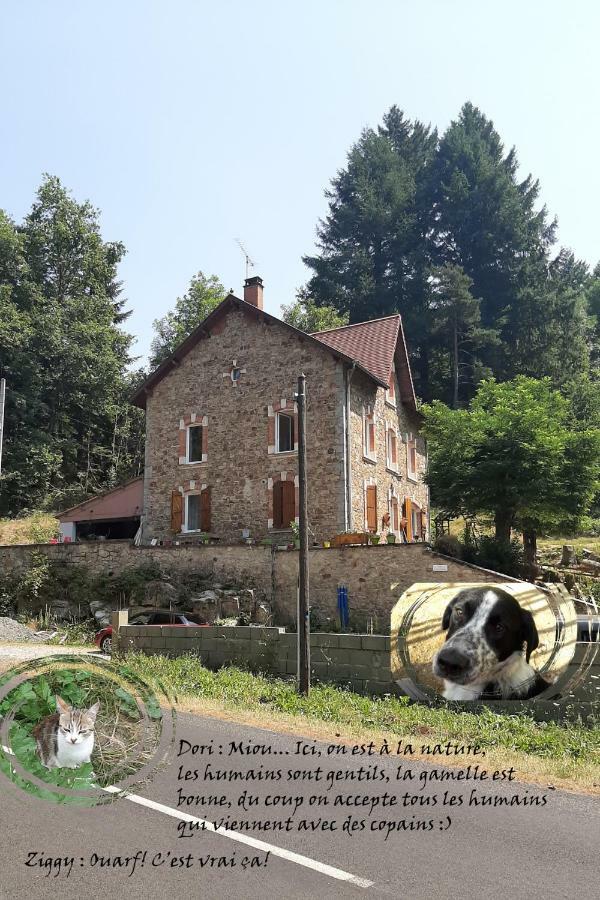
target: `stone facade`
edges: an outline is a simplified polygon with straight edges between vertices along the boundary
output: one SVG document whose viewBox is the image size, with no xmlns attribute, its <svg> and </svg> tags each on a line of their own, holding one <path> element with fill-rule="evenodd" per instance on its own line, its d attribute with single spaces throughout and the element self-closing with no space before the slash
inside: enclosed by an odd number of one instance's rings
<svg viewBox="0 0 600 900">
<path fill-rule="evenodd" d="M 419 418 L 400 402 L 400 390 L 396 382 L 397 405 L 386 402 L 386 390 L 357 368 L 350 378 L 348 360 L 260 311 L 248 310 L 248 304 L 228 307 L 162 377 L 154 382 L 146 395 L 147 428 L 142 527 L 142 543 L 198 539 L 206 531 L 223 542 L 236 543 L 249 536 L 255 542 L 271 536 L 275 543 L 288 541 L 290 524 L 298 515 L 298 461 L 296 424 L 290 450 L 278 453 L 277 418 L 282 412 L 298 423 L 294 398 L 299 373 L 305 373 L 307 385 L 307 443 L 311 542 L 321 543 L 346 530 L 365 532 L 365 485 L 371 481 L 377 486 L 377 531 L 381 533 L 383 516 L 390 511 L 392 495 L 397 498 L 400 519 L 405 500 L 410 497 L 427 514 L 429 497 L 422 481 L 426 461 L 424 441 L 418 436 Z M 376 423 L 375 462 L 364 457 L 364 406 L 373 407 Z M 406 435 L 417 436 L 417 479 L 411 482 L 406 475 Z M 397 472 L 386 467 L 386 424 L 397 433 Z M 202 427 L 192 458 L 199 461 L 189 463 L 190 429 Z M 346 435 L 347 378 L 350 382 L 350 418 Z M 425 534 L 420 528 L 413 538 L 421 540 Z M 398 521 L 395 530 L 399 539 L 403 533 Z M 348 439 L 350 467 L 345 452 Z"/>
<path fill-rule="evenodd" d="M 429 491 L 423 480 L 427 463 L 425 439 L 420 435 L 420 418 L 400 402 L 397 381 L 394 392 L 395 402 L 390 400 L 386 391 L 359 372 L 353 374 L 350 386 L 351 482 L 352 528 L 357 531 L 367 530 L 367 507 L 366 492 L 369 485 L 376 486 L 377 532 L 394 531 L 398 540 L 402 540 L 407 529 L 402 529 L 401 522 L 407 498 L 427 515 L 429 508 Z M 408 475 L 408 438 L 414 436 L 416 443 L 416 469 L 414 479 Z M 365 430 L 370 416 L 373 417 L 375 445 L 373 453 L 366 445 Z M 396 434 L 396 465 L 390 464 L 388 449 L 388 430 Z M 395 529 L 392 518 L 392 498 L 396 498 L 399 520 Z M 428 537 L 428 525 L 424 533 L 420 531 L 411 538 L 420 540 Z M 382 520 L 386 514 L 391 516 L 389 528 L 382 528 Z"/>
<path fill-rule="evenodd" d="M 340 399 L 343 395 L 343 368 L 326 349 L 301 341 L 291 330 L 267 320 L 260 321 L 241 310 L 231 310 L 211 332 L 211 336 L 202 340 L 155 386 L 147 400 L 147 432 L 143 526 L 143 542 L 177 538 L 171 527 L 171 499 L 174 491 L 182 494 L 183 529 L 185 533 L 187 495 L 210 488 L 210 533 L 227 542 L 240 542 L 246 528 L 252 539 L 259 540 L 272 533 L 273 485 L 278 481 L 296 481 L 298 472 L 298 449 L 283 453 L 273 452 L 273 410 L 292 408 L 298 375 L 304 371 L 307 381 L 307 451 L 310 461 L 309 509 L 316 540 L 321 541 L 344 529 L 343 488 L 344 437 Z M 180 442 L 180 426 L 192 417 L 203 426 L 201 463 L 185 463 L 185 449 Z M 234 363 L 241 373 L 237 383 L 229 376 Z"/>
</svg>

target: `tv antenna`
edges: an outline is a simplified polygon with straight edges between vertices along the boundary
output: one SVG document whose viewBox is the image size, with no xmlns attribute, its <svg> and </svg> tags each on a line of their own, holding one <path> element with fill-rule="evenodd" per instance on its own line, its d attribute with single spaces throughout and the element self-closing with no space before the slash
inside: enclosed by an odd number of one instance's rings
<svg viewBox="0 0 600 900">
<path fill-rule="evenodd" d="M 236 242 L 240 248 L 245 257 L 245 273 L 246 280 L 249 276 L 249 268 L 255 268 L 255 262 L 253 261 L 245 247 L 239 238 L 235 238 Z"/>
</svg>

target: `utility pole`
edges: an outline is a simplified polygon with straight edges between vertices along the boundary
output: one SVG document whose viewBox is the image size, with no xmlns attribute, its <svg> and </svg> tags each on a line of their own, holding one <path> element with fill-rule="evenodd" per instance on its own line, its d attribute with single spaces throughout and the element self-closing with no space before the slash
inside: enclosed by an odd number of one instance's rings
<svg viewBox="0 0 600 900">
<path fill-rule="evenodd" d="M 309 584 L 308 527 L 306 452 L 306 404 L 305 375 L 301 374 L 298 379 L 297 405 L 298 409 L 298 460 L 299 482 L 299 530 L 300 536 L 298 618 L 297 628 L 298 638 L 298 692 L 307 696 L 310 689 L 310 655 Z"/>
<path fill-rule="evenodd" d="M 6 381 L 3 376 L 0 380 L 0 476 L 2 471 L 2 458 L 3 438 L 4 416 L 6 385 Z"/>
</svg>

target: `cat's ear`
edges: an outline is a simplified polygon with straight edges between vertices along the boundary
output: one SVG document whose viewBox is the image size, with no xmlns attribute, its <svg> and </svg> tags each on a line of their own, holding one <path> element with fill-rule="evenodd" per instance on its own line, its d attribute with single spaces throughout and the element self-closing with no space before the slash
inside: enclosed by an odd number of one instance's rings
<svg viewBox="0 0 600 900">
<path fill-rule="evenodd" d="M 71 708 L 59 695 L 55 695 L 57 711 L 62 715 L 68 714 Z"/>
<path fill-rule="evenodd" d="M 87 710 L 87 715 L 94 723 L 100 707 L 100 703 L 98 700 L 94 705 Z"/>
</svg>

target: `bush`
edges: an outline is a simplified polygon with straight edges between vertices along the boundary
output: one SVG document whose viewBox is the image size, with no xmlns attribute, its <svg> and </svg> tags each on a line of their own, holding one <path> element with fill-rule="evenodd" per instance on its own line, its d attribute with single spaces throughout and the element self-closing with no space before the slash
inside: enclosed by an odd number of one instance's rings
<svg viewBox="0 0 600 900">
<path fill-rule="evenodd" d="M 461 544 L 456 536 L 448 534 L 442 534 L 436 538 L 433 547 L 434 550 L 444 555 L 460 559 L 462 558 L 463 549 Z"/>
<path fill-rule="evenodd" d="M 523 573 L 523 549 L 518 539 L 514 539 L 509 542 L 500 542 L 491 536 L 482 536 L 477 543 L 463 549 L 463 557 L 467 562 L 514 577 L 521 577 Z"/>
</svg>

